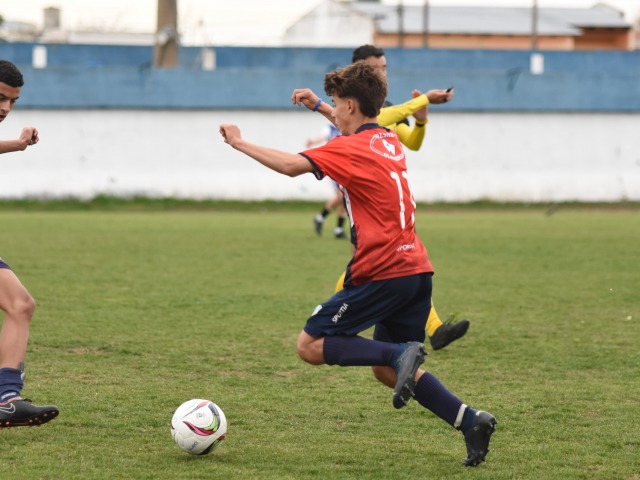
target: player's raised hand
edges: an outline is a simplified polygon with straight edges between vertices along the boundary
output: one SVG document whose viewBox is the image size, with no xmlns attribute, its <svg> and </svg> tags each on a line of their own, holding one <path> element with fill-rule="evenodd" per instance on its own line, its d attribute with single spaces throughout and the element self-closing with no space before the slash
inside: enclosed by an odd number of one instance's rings
<svg viewBox="0 0 640 480">
<path fill-rule="evenodd" d="M 25 150 L 29 146 L 34 145 L 39 142 L 39 137 L 37 129 L 33 127 L 25 127 L 22 131 L 20 136 L 18 140 L 24 145 L 20 150 Z"/>
<path fill-rule="evenodd" d="M 454 94 L 453 88 L 449 88 L 451 89 L 443 90 L 437 89 L 428 91 L 426 94 L 429 99 L 429 102 L 433 104 L 440 104 L 449 102 L 453 98 Z"/>
<path fill-rule="evenodd" d="M 427 120 L 428 110 L 428 106 L 425 106 L 425 107 L 417 111 L 413 114 L 413 117 L 417 120 L 421 122 L 425 122 Z M 424 94 L 415 88 L 412 92 L 412 98 L 416 98 Z"/>
<path fill-rule="evenodd" d="M 307 88 L 303 89 L 294 89 L 292 96 L 292 100 L 293 104 L 298 105 L 305 106 L 308 110 L 313 110 L 318 102 L 319 98 L 312 90 Z"/>
<path fill-rule="evenodd" d="M 241 133 L 239 127 L 235 125 L 231 124 L 221 124 L 219 130 L 225 142 L 226 143 L 233 147 L 237 144 L 237 142 L 241 140 Z"/>
</svg>

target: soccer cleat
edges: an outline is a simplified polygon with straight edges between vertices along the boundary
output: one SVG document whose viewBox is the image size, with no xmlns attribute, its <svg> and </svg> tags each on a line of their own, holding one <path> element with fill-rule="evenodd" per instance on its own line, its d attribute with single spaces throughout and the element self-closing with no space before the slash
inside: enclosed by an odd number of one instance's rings
<svg viewBox="0 0 640 480">
<path fill-rule="evenodd" d="M 317 214 L 314 218 L 314 225 L 317 235 L 321 235 L 324 221 L 324 216 L 323 218 L 321 214 Z"/>
<path fill-rule="evenodd" d="M 336 227 L 334 231 L 334 235 L 336 239 L 346 239 L 348 238 L 343 228 L 339 227 Z"/>
<path fill-rule="evenodd" d="M 489 452 L 489 443 L 491 436 L 495 430 L 496 420 L 490 413 L 483 411 L 477 411 L 474 416 L 472 426 L 464 434 L 467 451 L 467 456 L 463 461 L 463 465 L 471 467 L 476 466 L 483 462 L 486 456 Z"/>
<path fill-rule="evenodd" d="M 422 343 L 416 342 L 408 342 L 404 351 L 398 359 L 394 368 L 396 372 L 396 383 L 393 395 L 393 406 L 397 409 L 403 408 L 408 402 L 413 395 L 416 383 L 415 376 L 419 366 L 424 362 L 424 358 L 427 353 Z"/>
<path fill-rule="evenodd" d="M 31 400 L 17 397 L 5 403 L 0 403 L 0 429 L 21 426 L 38 426 L 54 419 L 59 413 L 58 407 L 52 406 L 37 406 L 32 404 Z"/>
<path fill-rule="evenodd" d="M 433 349 L 436 350 L 442 349 L 454 341 L 465 335 L 470 325 L 469 320 L 465 319 L 455 323 L 449 321 L 444 323 L 436 329 L 434 335 L 430 337 L 430 342 Z"/>
</svg>

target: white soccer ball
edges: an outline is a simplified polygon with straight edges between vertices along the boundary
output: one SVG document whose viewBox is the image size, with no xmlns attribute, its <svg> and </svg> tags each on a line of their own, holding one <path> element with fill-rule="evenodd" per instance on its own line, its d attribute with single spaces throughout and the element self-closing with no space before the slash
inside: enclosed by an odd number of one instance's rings
<svg viewBox="0 0 640 480">
<path fill-rule="evenodd" d="M 179 406 L 172 417 L 171 426 L 171 435 L 179 447 L 190 454 L 199 455 L 205 455 L 218 448 L 227 435 L 227 421 L 224 413 L 221 408 L 211 401 L 202 399 L 192 399 Z"/>
</svg>

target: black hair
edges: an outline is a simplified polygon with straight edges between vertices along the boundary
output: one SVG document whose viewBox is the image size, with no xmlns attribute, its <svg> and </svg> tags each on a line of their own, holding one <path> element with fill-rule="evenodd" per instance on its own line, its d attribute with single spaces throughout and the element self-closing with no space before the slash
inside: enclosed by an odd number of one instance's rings
<svg viewBox="0 0 640 480">
<path fill-rule="evenodd" d="M 359 60 L 365 60 L 371 57 L 379 58 L 385 55 L 383 49 L 372 45 L 367 44 L 359 47 L 354 50 L 352 54 L 352 64 Z"/>
<path fill-rule="evenodd" d="M 18 68 L 11 62 L 6 60 L 0 60 L 0 82 L 4 83 L 12 87 L 22 87 L 24 84 L 24 80 L 22 74 Z"/>
</svg>

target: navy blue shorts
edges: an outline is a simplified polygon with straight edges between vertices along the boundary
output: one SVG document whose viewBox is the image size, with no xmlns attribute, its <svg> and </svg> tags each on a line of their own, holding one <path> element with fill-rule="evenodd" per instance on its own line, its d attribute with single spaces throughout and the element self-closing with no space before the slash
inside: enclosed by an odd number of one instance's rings
<svg viewBox="0 0 640 480">
<path fill-rule="evenodd" d="M 375 325 L 374 339 L 384 341 L 398 343 L 410 341 L 424 342 L 426 336 L 425 329 L 427 319 L 431 308 L 432 273 L 414 275 L 373 282 L 341 290 L 317 308 L 313 315 L 307 321 L 303 331 L 314 337 L 341 335 L 355 335 Z"/>
<path fill-rule="evenodd" d="M 9 265 L 0 258 L 0 268 L 10 269 Z"/>
</svg>

